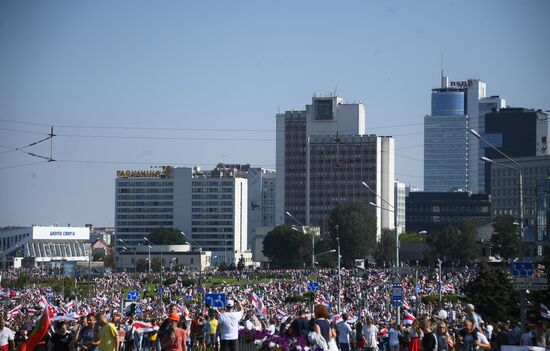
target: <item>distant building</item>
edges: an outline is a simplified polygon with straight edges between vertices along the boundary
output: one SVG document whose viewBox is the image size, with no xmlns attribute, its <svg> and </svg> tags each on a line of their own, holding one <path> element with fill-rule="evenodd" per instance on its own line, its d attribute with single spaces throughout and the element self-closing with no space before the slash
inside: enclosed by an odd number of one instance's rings
<svg viewBox="0 0 550 351">
<path fill-rule="evenodd" d="M 399 181 L 397 179 L 394 184 L 395 184 L 395 188 L 394 193 L 395 197 L 394 202 L 395 210 L 394 215 L 395 213 L 395 225 L 397 233 L 401 233 L 405 231 L 406 227 L 406 184 Z"/>
<path fill-rule="evenodd" d="M 519 157 L 513 159 L 522 167 L 523 182 L 524 229 L 528 230 L 534 230 L 536 224 L 537 196 L 537 183 L 545 179 L 550 176 L 550 155 L 545 156 Z M 517 171 L 494 164 L 490 164 L 492 209 L 492 216 L 510 215 L 518 219 L 519 209 L 519 179 Z M 501 158 L 499 159 L 492 159 L 496 162 L 508 166 L 516 166 L 506 159 Z"/>
<path fill-rule="evenodd" d="M 537 205 L 536 214 L 536 241 L 550 241 L 550 177 L 546 177 L 537 179 L 536 192 L 536 207 Z M 537 253 L 540 257 L 543 253 L 541 244 L 537 248 Z M 546 250 L 550 250 L 547 246 Z"/>
<path fill-rule="evenodd" d="M 466 192 L 411 192 L 407 198 L 406 203 L 406 224 L 407 232 L 416 232 L 425 231 L 429 233 L 435 233 L 441 231 L 449 225 L 460 225 L 467 219 L 490 220 L 491 216 L 491 204 L 489 195 L 485 194 L 470 194 Z"/>
<path fill-rule="evenodd" d="M 276 178 L 275 171 L 263 168 L 249 168 L 246 172 L 248 183 L 248 248 L 254 248 L 254 243 L 257 232 L 256 228 L 275 227 L 275 182 Z"/>
<path fill-rule="evenodd" d="M 538 110 L 519 108 L 504 108 L 487 113 L 485 119 L 485 129 L 484 138 L 505 154 L 512 158 L 529 157 L 548 155 L 548 115 Z M 491 187 L 492 183 L 491 178 L 490 165 L 485 163 L 485 189 L 486 193 L 493 193 Z M 485 156 L 491 159 L 501 158 L 502 156 L 496 151 L 485 145 L 481 145 L 485 147 Z"/>
<path fill-rule="evenodd" d="M 365 106 L 361 103 L 344 103 L 342 98 L 336 96 L 322 97 L 314 96 L 311 105 L 307 105 L 305 111 L 289 111 L 277 115 L 277 131 L 276 224 L 293 223 L 284 213 L 289 212 L 304 225 L 320 226 L 322 234 L 328 230 L 328 217 L 333 208 L 341 203 L 350 202 L 374 203 L 382 208 L 373 208 L 377 218 L 377 228 L 380 234 L 381 228 L 395 228 L 394 217 L 386 202 L 393 206 L 394 196 L 394 139 L 390 137 L 381 137 L 365 134 Z M 382 201 L 363 186 L 363 181 L 386 201 Z"/>
</svg>

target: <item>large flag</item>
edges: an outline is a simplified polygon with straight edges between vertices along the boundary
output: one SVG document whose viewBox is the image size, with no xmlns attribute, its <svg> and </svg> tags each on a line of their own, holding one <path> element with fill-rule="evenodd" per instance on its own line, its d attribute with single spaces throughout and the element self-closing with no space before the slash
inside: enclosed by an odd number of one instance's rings
<svg viewBox="0 0 550 351">
<path fill-rule="evenodd" d="M 257 312 L 262 318 L 266 318 L 266 309 L 264 304 L 261 299 L 257 296 L 255 292 L 253 292 L 252 295 L 252 303 L 255 308 L 256 308 Z"/>
<path fill-rule="evenodd" d="M 405 325 L 412 324 L 416 318 L 413 315 L 406 311 L 404 311 L 403 316 L 403 322 Z"/>
<path fill-rule="evenodd" d="M 541 317 L 548 319 L 550 319 L 550 311 L 546 305 L 542 303 L 540 303 L 540 313 Z"/>
<path fill-rule="evenodd" d="M 22 344 L 20 346 L 17 350 L 20 351 L 30 351 L 35 350 L 37 345 L 46 335 L 51 323 L 49 310 L 47 303 L 42 316 L 37 323 L 32 333 L 30 334 L 28 339 Z"/>
</svg>

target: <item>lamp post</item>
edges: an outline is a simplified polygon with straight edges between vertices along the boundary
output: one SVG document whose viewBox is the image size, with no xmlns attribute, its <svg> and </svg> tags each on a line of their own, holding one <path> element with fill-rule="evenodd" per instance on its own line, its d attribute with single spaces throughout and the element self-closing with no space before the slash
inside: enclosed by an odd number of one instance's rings
<svg viewBox="0 0 550 351">
<path fill-rule="evenodd" d="M 306 234 L 306 230 L 309 231 L 309 226 L 305 226 L 298 220 L 289 212 L 287 210 L 286 215 L 288 216 L 301 226 L 301 230 L 300 230 L 304 235 Z M 312 248 L 312 260 L 311 265 L 313 271 L 315 268 L 315 243 L 314 239 L 315 237 L 312 233 L 312 244 L 311 242 Z M 298 230 L 293 226 L 292 228 L 295 230 Z"/>
<path fill-rule="evenodd" d="M 377 197 L 383 202 L 387 204 L 390 208 L 386 208 L 378 205 L 372 202 L 369 202 L 369 205 L 385 210 L 394 214 L 395 216 L 395 207 L 379 195 L 372 189 L 371 189 L 367 183 L 363 181 L 362 184 L 365 187 L 373 194 Z M 396 267 L 399 267 L 400 264 L 399 259 L 399 234 L 396 229 L 395 231 L 396 235 Z"/>
<path fill-rule="evenodd" d="M 151 243 L 148 239 L 144 237 L 144 240 L 149 243 L 148 246 L 148 272 L 150 275 L 151 271 Z"/>
<path fill-rule="evenodd" d="M 523 178 L 521 165 L 486 140 L 474 129 L 470 129 L 470 133 L 511 162 L 514 166 L 509 165 L 497 162 L 486 157 L 481 157 L 481 160 L 487 163 L 498 165 L 507 168 L 515 170 L 518 174 L 519 185 L 518 192 L 519 199 L 518 204 L 518 228 L 519 242 L 518 246 L 519 252 L 519 257 L 520 261 L 523 261 L 523 236 L 524 238 L 523 225 L 524 218 L 523 209 Z M 526 314 L 525 289 L 520 289 L 520 317 L 522 325 L 525 325 L 527 318 Z"/>
<path fill-rule="evenodd" d="M 338 284 L 338 302 L 337 306 L 339 314 L 341 310 L 341 256 L 340 251 L 339 230 L 339 225 L 335 226 L 337 237 L 336 235 L 337 245 L 337 256 L 338 254 L 337 260 L 337 264 Z"/>
</svg>

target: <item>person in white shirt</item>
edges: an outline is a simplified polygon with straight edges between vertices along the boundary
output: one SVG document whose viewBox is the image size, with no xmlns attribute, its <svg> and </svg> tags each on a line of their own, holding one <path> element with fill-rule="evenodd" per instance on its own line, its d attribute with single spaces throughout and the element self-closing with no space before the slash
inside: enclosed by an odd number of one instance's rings
<svg viewBox="0 0 550 351">
<path fill-rule="evenodd" d="M 238 338 L 239 322 L 243 316 L 241 303 L 237 299 L 237 303 L 239 308 L 238 312 L 234 310 L 234 300 L 227 300 L 226 306 L 226 310 L 220 316 L 218 323 L 218 327 L 217 331 L 220 336 L 220 351 L 238 351 Z"/>
<path fill-rule="evenodd" d="M 13 331 L 5 326 L 4 320 L 0 318 L 0 351 L 4 351 L 13 350 L 15 349 L 14 339 L 15 335 Z"/>
<path fill-rule="evenodd" d="M 365 351 L 378 351 L 378 338 L 379 330 L 377 326 L 373 324 L 373 321 L 371 317 L 367 318 L 367 323 L 363 327 L 362 331 L 365 342 Z"/>
<path fill-rule="evenodd" d="M 338 334 L 339 332 L 338 342 L 340 345 L 340 350 L 343 351 L 349 351 L 350 349 L 350 334 L 352 330 L 349 324 L 347 323 L 348 315 L 347 313 L 343 313 L 342 316 L 342 320 L 337 326 Z"/>
<path fill-rule="evenodd" d="M 399 338 L 400 333 L 398 328 L 396 324 L 392 323 L 388 331 L 390 351 L 399 351 L 399 347 L 400 343 Z"/>
</svg>

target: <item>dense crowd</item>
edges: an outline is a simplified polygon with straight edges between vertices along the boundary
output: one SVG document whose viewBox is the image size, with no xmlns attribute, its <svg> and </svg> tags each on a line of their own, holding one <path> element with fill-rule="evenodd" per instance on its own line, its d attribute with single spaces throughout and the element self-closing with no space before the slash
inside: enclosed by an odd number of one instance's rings
<svg viewBox="0 0 550 351">
<path fill-rule="evenodd" d="M 77 298 L 40 286 L 42 279 L 64 279 L 53 272 L 29 271 L 29 286 L 16 290 L 2 289 L 0 295 L 3 313 L 0 329 L 0 351 L 27 345 L 47 319 L 49 324 L 33 350 L 89 350 L 93 351 L 116 350 L 183 350 L 187 349 L 233 351 L 251 344 L 256 349 L 284 350 L 361 351 L 404 351 L 500 349 L 504 345 L 521 345 L 550 347 L 550 334 L 547 323 L 521 325 L 513 321 L 486 321 L 475 311 L 475 307 L 457 302 L 426 302 L 421 296 L 460 294 L 462 286 L 477 275 L 474 267 L 456 267 L 445 271 L 441 277 L 433 269 L 420 268 L 412 274 L 398 275 L 387 269 L 368 269 L 358 276 L 353 271 L 342 269 L 340 288 L 335 270 L 321 270 L 317 272 L 318 291 L 308 301 L 308 272 L 300 270 L 207 272 L 184 272 L 157 274 L 110 273 L 93 279 L 88 292 Z M 205 304 L 204 295 L 222 292 L 227 298 L 223 307 L 212 307 Z M 402 287 L 402 306 L 398 313 L 391 303 L 391 290 L 396 283 Z M 18 279 L 18 272 L 3 272 L 2 281 Z M 159 287 L 161 278 L 164 289 L 162 295 L 151 289 L 151 281 Z M 140 293 L 136 301 L 127 301 L 128 290 Z"/>
</svg>

